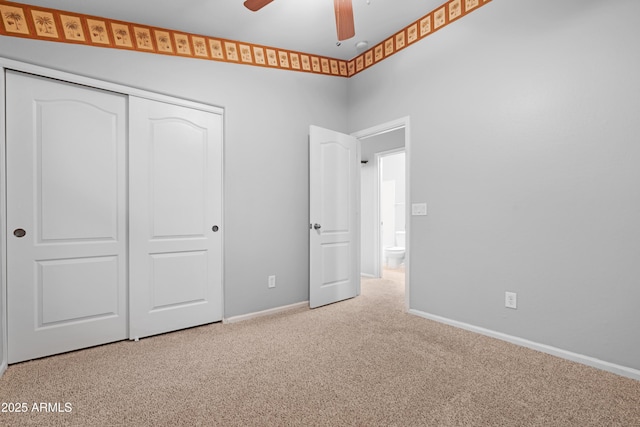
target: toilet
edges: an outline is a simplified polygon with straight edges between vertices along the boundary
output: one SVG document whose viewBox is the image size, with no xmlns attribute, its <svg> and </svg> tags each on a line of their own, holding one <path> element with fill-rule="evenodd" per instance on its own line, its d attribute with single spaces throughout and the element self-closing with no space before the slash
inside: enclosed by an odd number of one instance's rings
<svg viewBox="0 0 640 427">
<path fill-rule="evenodd" d="M 387 267 L 393 269 L 398 269 L 403 262 L 405 254 L 405 231 L 397 231 L 395 234 L 395 246 L 385 248 L 384 251 Z"/>
</svg>

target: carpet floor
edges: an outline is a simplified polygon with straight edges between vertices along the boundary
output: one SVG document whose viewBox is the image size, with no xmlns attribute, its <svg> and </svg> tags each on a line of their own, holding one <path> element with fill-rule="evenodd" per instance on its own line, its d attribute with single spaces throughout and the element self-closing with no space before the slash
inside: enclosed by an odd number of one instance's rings
<svg viewBox="0 0 640 427">
<path fill-rule="evenodd" d="M 26 404 L 27 412 L 0 412 L 0 426 L 11 426 L 456 426 L 640 426 L 640 382 L 404 313 L 402 275 L 392 272 L 383 279 L 363 279 L 361 297 L 312 310 L 301 308 L 266 317 L 230 324 L 213 324 L 144 339 L 137 342 L 124 341 L 10 366 L 0 381 L 0 402 L 4 411 Z"/>
</svg>

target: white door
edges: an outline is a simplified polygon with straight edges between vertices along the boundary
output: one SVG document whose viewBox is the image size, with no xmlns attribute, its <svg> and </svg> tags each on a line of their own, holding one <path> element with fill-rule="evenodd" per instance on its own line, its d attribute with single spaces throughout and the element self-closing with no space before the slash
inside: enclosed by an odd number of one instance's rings
<svg viewBox="0 0 640 427">
<path fill-rule="evenodd" d="M 310 307 L 314 308 L 356 296 L 359 291 L 360 269 L 359 247 L 360 239 L 359 235 L 360 149 L 359 141 L 351 136 L 315 126 L 310 126 L 310 275 Z"/>
<path fill-rule="evenodd" d="M 222 116 L 216 113 L 134 97 L 130 97 L 130 338 L 133 339 L 222 320 Z"/>
<path fill-rule="evenodd" d="M 12 363 L 127 338 L 126 273 L 126 96 L 25 74 L 7 71 L 6 75 L 7 209 L 8 357 Z"/>
</svg>

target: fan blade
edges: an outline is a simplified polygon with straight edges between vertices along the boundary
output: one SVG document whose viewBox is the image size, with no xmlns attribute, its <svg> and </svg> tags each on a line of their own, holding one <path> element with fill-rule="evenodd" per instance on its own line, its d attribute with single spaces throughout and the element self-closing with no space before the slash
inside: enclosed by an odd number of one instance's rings
<svg viewBox="0 0 640 427">
<path fill-rule="evenodd" d="M 352 0 L 334 0 L 334 5 L 336 20 L 336 24 L 338 39 L 340 41 L 354 37 L 355 33 L 355 29 L 353 11 Z"/>
<path fill-rule="evenodd" d="M 248 8 L 249 10 L 254 11 L 254 12 L 259 10 L 265 6 L 273 1 L 274 0 L 247 0 L 244 2 L 244 6 Z"/>
</svg>

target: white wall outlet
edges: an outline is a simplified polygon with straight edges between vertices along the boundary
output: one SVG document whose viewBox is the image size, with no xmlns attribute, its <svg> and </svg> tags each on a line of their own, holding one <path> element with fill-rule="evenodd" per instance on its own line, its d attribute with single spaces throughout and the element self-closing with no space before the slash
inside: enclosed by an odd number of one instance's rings
<svg viewBox="0 0 640 427">
<path fill-rule="evenodd" d="M 505 292 L 505 307 L 508 308 L 517 309 L 517 294 L 514 292 Z"/>
<path fill-rule="evenodd" d="M 276 284 L 276 277 L 275 275 L 272 275 L 268 276 L 268 287 L 271 288 L 275 288 Z"/>
<path fill-rule="evenodd" d="M 427 204 L 425 203 L 412 203 L 411 208 L 411 214 L 414 216 L 426 216 L 427 214 Z"/>
</svg>

